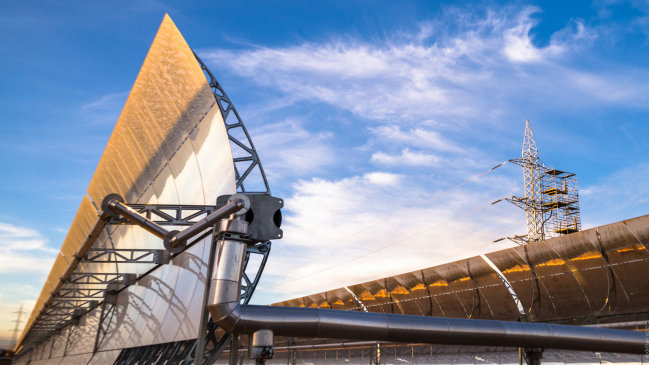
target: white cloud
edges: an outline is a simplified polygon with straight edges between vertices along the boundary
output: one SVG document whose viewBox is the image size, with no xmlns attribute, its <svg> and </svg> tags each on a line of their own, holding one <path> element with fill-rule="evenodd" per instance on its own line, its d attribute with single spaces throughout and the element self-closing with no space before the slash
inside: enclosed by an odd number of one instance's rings
<svg viewBox="0 0 649 365">
<path fill-rule="evenodd" d="M 36 230 L 3 222 L 0 222 L 0 279 L 3 284 L 0 293 L 0 340 L 8 341 L 12 334 L 9 329 L 13 328 L 15 317 L 15 312 L 19 309 L 20 304 L 24 304 L 22 320 L 22 327 L 27 319 L 37 297 L 44 278 L 50 270 L 58 251 L 47 247 L 47 240 Z"/>
<path fill-rule="evenodd" d="M 649 164 L 645 163 L 618 170 L 603 178 L 594 185 L 584 186 L 580 189 L 580 198 L 583 226 L 587 228 L 647 214 L 649 213 Z"/>
<path fill-rule="evenodd" d="M 47 240 L 39 233 L 33 229 L 0 222 L 0 273 L 25 272 L 49 272 L 54 256 L 59 252 L 46 246 Z"/>
<path fill-rule="evenodd" d="M 531 20 L 530 16 L 540 10 L 537 8 L 531 7 L 522 11 L 518 18 L 518 24 L 508 29 L 503 33 L 504 39 L 504 47 L 503 51 L 509 61 L 514 62 L 537 62 L 552 58 L 564 52 L 564 47 L 553 42 L 545 48 L 539 48 L 534 46 L 530 37 L 530 31 L 535 23 Z M 582 36 L 584 32 L 584 28 L 582 23 L 581 32 L 576 36 Z"/>
<path fill-rule="evenodd" d="M 371 184 L 389 186 L 395 186 L 402 181 L 403 175 L 389 173 L 383 172 L 374 172 L 368 173 L 362 177 Z"/>
<path fill-rule="evenodd" d="M 267 265 L 262 283 L 255 296 L 257 301 L 269 302 L 427 267 L 509 246 L 509 242 L 492 243 L 494 238 L 519 232 L 524 226 L 518 215 L 506 214 L 517 208 L 504 205 L 491 206 L 491 202 L 506 193 L 506 184 L 501 184 L 495 189 L 462 189 L 458 190 L 448 189 L 434 194 L 424 188 L 417 182 L 410 182 L 400 175 L 373 172 L 339 180 L 313 179 L 296 183 L 293 195 L 285 199 L 284 238 L 274 246 L 272 258 Z"/>
<path fill-rule="evenodd" d="M 0 222 L 0 250 L 6 251 L 11 250 L 21 251 L 30 250 L 40 250 L 48 252 L 59 252 L 46 247 L 46 239 L 35 230 L 28 228 Z"/>
<path fill-rule="evenodd" d="M 399 126 L 395 125 L 384 125 L 384 126 L 368 128 L 371 134 L 394 143 L 398 143 L 412 146 L 450 152 L 461 152 L 462 150 L 453 142 L 442 136 L 439 132 L 432 129 L 426 129 L 421 127 L 404 130 Z"/>
<path fill-rule="evenodd" d="M 18 336 L 20 335 L 35 303 L 39 288 L 28 285 L 3 281 L 3 291 L 5 294 L 0 293 L 0 347 L 3 341 L 8 345 L 13 334 L 13 330 L 17 324 L 13 321 L 17 320 L 17 313 L 22 305 L 23 312 L 19 328 Z"/>
<path fill-rule="evenodd" d="M 434 166 L 441 160 L 438 156 L 421 152 L 414 152 L 404 147 L 399 155 L 391 155 L 381 152 L 376 152 L 372 154 L 371 161 L 377 163 L 386 165 L 407 166 Z"/>
<path fill-rule="evenodd" d="M 94 100 L 88 102 L 80 106 L 79 111 L 79 117 L 88 125 L 103 125 L 112 126 L 119 117 L 119 112 L 124 105 L 129 92 L 118 92 L 104 95 L 98 97 Z"/>
<path fill-rule="evenodd" d="M 289 119 L 279 123 L 268 124 L 256 129 L 254 141 L 256 149 L 260 151 L 269 151 L 268 155 L 262 156 L 265 169 L 271 179 L 279 180 L 288 175 L 298 176 L 317 172 L 324 167 L 334 163 L 336 154 L 329 141 L 332 137 L 331 133 L 323 132 L 312 133 L 305 129 L 300 121 L 293 119 Z"/>
<path fill-rule="evenodd" d="M 293 101 L 312 100 L 328 103 L 375 122 L 399 124 L 418 122 L 424 119 L 456 120 L 497 121 L 504 111 L 529 110 L 530 103 L 540 108 L 555 103 L 574 108 L 588 108 L 603 102 L 623 105 L 646 106 L 649 87 L 644 81 L 648 76 L 645 70 L 614 67 L 592 60 L 585 64 L 582 49 L 589 46 L 597 36 L 596 29 L 589 28 L 581 21 L 573 21 L 554 34 L 546 46 L 537 46 L 530 34 L 537 22 L 532 16 L 540 10 L 534 7 L 520 8 L 509 7 L 481 15 L 465 15 L 458 11 L 452 22 L 457 31 L 450 34 L 443 31 L 450 19 L 439 20 L 436 25 L 423 24 L 408 37 L 396 37 L 381 43 L 371 43 L 353 39 L 337 39 L 321 44 L 309 43 L 281 48 L 263 48 L 236 50 L 214 50 L 202 52 L 202 57 L 216 68 L 227 68 L 238 75 L 270 88 Z M 596 87 L 586 80 L 598 80 Z"/>
<path fill-rule="evenodd" d="M 514 180 L 500 169 L 497 175 L 481 176 L 481 172 L 507 157 L 500 154 L 512 144 L 511 157 L 518 155 L 520 136 L 514 142 L 503 136 L 503 125 L 510 126 L 530 115 L 553 108 L 576 114 L 607 106 L 645 108 L 649 105 L 649 71 L 593 57 L 586 57 L 602 31 L 577 18 L 544 39 L 534 38 L 538 7 L 505 6 L 496 9 L 446 8 L 439 17 L 378 42 L 339 36 L 323 43 L 307 42 L 285 46 L 202 51 L 201 56 L 213 69 L 226 69 L 233 75 L 272 91 L 266 104 L 275 105 L 278 100 L 282 107 L 272 111 L 276 117 L 293 105 L 323 105 L 348 119 L 331 126 L 312 116 L 298 123 L 291 119 L 264 128 L 258 149 L 269 151 L 273 173 L 302 179 L 288 190 L 283 240 L 275 246 L 258 296 L 276 299 L 309 293 L 438 264 L 498 248 L 489 244 L 495 238 L 524 232 L 524 214 L 508 204 L 487 205 L 521 182 L 518 170 Z M 352 128 L 356 145 L 355 161 L 334 143 Z M 474 174 L 480 177 L 458 188 L 458 183 Z M 317 122 L 324 135 L 306 129 Z"/>
<path fill-rule="evenodd" d="M 128 95 L 128 92 L 120 92 L 116 93 L 112 93 L 100 96 L 100 97 L 86 104 L 81 106 L 81 109 L 87 110 L 91 109 L 100 110 L 119 110 L 119 107 L 125 103 L 125 100 Z"/>
</svg>

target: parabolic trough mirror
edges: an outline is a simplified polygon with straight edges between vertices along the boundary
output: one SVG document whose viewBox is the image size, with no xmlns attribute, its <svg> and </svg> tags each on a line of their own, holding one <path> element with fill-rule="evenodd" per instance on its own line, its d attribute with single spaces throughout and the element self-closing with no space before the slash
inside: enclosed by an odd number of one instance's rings
<svg viewBox="0 0 649 365">
<path fill-rule="evenodd" d="M 437 317 L 355 310 L 248 305 L 271 249 L 271 240 L 281 238 L 281 198 L 272 197 L 259 157 L 238 112 L 212 74 L 189 47 L 169 17 L 165 16 L 59 253 L 16 349 L 16 363 L 213 363 L 229 344 L 234 350 L 238 334 L 250 335 L 249 355 L 262 364 L 273 356 L 274 336 L 534 348 L 552 348 L 644 354 L 647 339 L 642 332 L 541 323 Z"/>
</svg>

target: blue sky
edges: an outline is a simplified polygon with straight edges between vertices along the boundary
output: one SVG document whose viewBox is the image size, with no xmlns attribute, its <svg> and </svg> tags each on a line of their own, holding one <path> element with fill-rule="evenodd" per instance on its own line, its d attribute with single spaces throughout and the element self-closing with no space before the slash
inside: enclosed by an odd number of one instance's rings
<svg viewBox="0 0 649 365">
<path fill-rule="evenodd" d="M 274 1 L 194 3 L 182 2 L 55 2 L 5 1 L 0 4 L 0 167 L 3 172 L 0 181 L 0 335 L 4 337 L 19 303 L 33 304 L 83 195 L 164 13 L 168 12 L 188 42 L 208 64 L 244 118 L 267 171 L 274 195 L 286 198 L 285 239 L 276 243 L 257 301 L 269 302 L 423 267 L 503 247 L 489 242 L 502 236 L 524 232 L 523 212 L 502 204 L 488 205 L 501 196 L 521 193 L 521 171 L 511 164 L 452 188 L 502 161 L 519 156 L 525 119 L 531 120 L 543 162 L 578 174 L 583 224 L 586 228 L 649 213 L 649 3 L 641 1 L 511 2 L 441 2 L 347 1 L 332 2 Z"/>
</svg>

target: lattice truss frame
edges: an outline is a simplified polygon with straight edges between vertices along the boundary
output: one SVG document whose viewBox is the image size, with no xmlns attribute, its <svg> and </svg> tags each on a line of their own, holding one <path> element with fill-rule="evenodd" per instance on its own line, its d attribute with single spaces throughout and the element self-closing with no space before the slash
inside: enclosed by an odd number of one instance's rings
<svg viewBox="0 0 649 365">
<path fill-rule="evenodd" d="M 119 315 L 115 298 L 118 293 L 144 276 L 128 273 L 83 272 L 78 268 L 72 272 L 59 291 L 53 294 L 51 301 L 41 312 L 32 326 L 25 343 L 27 347 L 33 346 L 73 324 L 77 324 L 79 319 L 92 310 L 101 306 L 101 312 L 93 350 L 98 350 L 110 327 L 113 318 Z M 270 194 L 270 188 L 257 152 L 242 119 L 222 87 L 201 59 L 194 53 L 209 83 L 224 121 L 233 153 L 236 187 L 239 192 Z M 159 225 L 180 226 L 189 226 L 217 209 L 216 205 L 126 204 L 131 208 Z M 128 263 L 152 265 L 149 272 L 166 263 L 177 255 L 170 255 L 166 250 L 138 249 L 91 248 L 79 262 L 110 263 Z M 194 363 L 197 344 L 197 339 L 166 344 L 147 346 L 141 351 L 134 350 L 137 356 L 132 358 L 133 352 L 127 352 L 118 359 L 118 363 L 130 363 L 142 360 L 143 356 L 165 360 L 167 364 L 180 363 L 187 364 Z M 242 289 L 242 304 L 248 304 L 258 283 L 266 263 L 272 243 L 268 241 L 247 248 Z M 232 336 L 219 332 L 217 325 L 209 318 L 207 335 L 205 339 L 204 363 L 212 363 L 229 343 Z M 122 217 L 106 219 L 106 231 L 110 237 L 109 225 L 132 224 Z M 210 229 L 187 244 L 187 249 L 212 234 Z M 64 346 L 68 349 L 69 333 Z M 73 331 L 76 326 L 71 326 L 69 332 Z M 248 267 L 250 262 L 254 262 L 253 267 Z M 260 257 L 251 261 L 252 256 Z"/>
<path fill-rule="evenodd" d="M 540 160 L 539 151 L 528 119 L 525 128 L 521 158 L 508 160 L 523 168 L 524 197 L 511 196 L 505 199 L 526 212 L 527 234 L 514 236 L 509 239 L 519 244 L 539 241 L 548 238 L 580 231 L 581 227 L 577 179 L 576 174 L 555 169 L 546 166 Z"/>
</svg>

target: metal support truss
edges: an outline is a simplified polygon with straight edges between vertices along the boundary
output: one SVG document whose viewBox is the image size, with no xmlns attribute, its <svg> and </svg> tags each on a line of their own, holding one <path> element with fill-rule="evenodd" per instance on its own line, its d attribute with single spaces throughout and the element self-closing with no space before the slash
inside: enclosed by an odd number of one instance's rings
<svg viewBox="0 0 649 365">
<path fill-rule="evenodd" d="M 68 316 L 72 315 L 72 311 L 68 309 L 54 308 L 49 308 L 46 310 L 44 310 L 41 314 L 42 317 L 49 317 L 64 316 Z"/>
<path fill-rule="evenodd" d="M 69 347 L 71 338 L 77 334 L 79 330 L 79 326 L 71 326 L 67 332 L 66 336 L 66 340 L 64 348 L 63 355 L 64 357 L 68 355 L 69 351 Z"/>
<path fill-rule="evenodd" d="M 98 300 L 86 299 L 70 299 L 66 300 L 58 298 L 54 298 L 49 308 L 58 308 L 69 309 L 73 310 L 77 308 L 81 308 L 86 307 L 92 309 L 96 308 L 98 304 Z"/>
<path fill-rule="evenodd" d="M 111 320 L 107 318 L 112 318 L 116 310 L 117 299 L 118 291 L 116 290 L 115 283 L 108 286 L 109 290 L 107 291 L 103 302 L 96 333 L 95 340 L 93 348 L 93 353 L 96 353 L 108 332 Z"/>
<path fill-rule="evenodd" d="M 261 187 L 263 184 L 264 190 L 258 191 L 270 194 L 270 189 L 263 168 L 256 150 L 248 132 L 242 120 L 234 106 L 222 87 L 201 59 L 194 53 L 197 60 L 209 81 L 210 86 L 216 99 L 219 109 L 223 118 L 228 135 L 233 151 L 233 159 L 235 171 L 236 185 L 238 191 L 243 192 L 247 191 L 244 184 L 245 180 L 256 170 L 261 181 L 254 182 Z"/>
<path fill-rule="evenodd" d="M 86 289 L 88 288 L 63 288 L 59 291 L 58 298 L 64 300 L 68 299 L 77 300 L 82 299 L 84 300 L 89 299 L 93 299 L 98 300 L 103 299 L 104 293 L 108 290 L 104 288 L 95 289 L 95 288 Z"/>
<path fill-rule="evenodd" d="M 518 236 L 511 240 L 517 243 L 521 242 L 524 244 L 542 240 L 547 238 L 579 231 L 581 227 L 577 181 L 575 174 L 547 167 L 539 160 L 539 152 L 528 120 L 526 122 L 523 145 L 521 158 L 513 159 L 508 161 L 523 168 L 525 196 L 521 197 L 512 196 L 504 199 L 526 211 L 527 227 L 527 234 Z"/>
<path fill-rule="evenodd" d="M 184 226 L 190 226 L 203 217 L 215 211 L 218 207 L 211 205 L 181 205 L 159 204 L 126 204 L 132 209 L 143 216 L 159 225 Z M 114 217 L 107 224 L 132 224 L 124 217 Z"/>
<path fill-rule="evenodd" d="M 233 335 L 227 334 L 219 338 L 218 327 L 210 318 L 207 322 L 202 363 L 196 362 L 196 351 L 198 342 L 196 339 L 162 344 L 123 349 L 115 363 L 119 365 L 142 363 L 144 358 L 149 363 L 181 364 L 185 365 L 194 364 L 212 364 L 231 342 Z M 242 285 L 242 304 L 248 304 L 261 277 L 271 249 L 271 242 L 267 241 L 247 248 L 244 266 L 244 277 Z M 256 270 L 249 265 L 253 256 L 258 256 L 259 266 Z"/>
<path fill-rule="evenodd" d="M 195 340 L 185 340 L 176 342 L 159 344 L 126 349 L 122 350 L 114 364 L 118 365 L 135 364 L 152 364 L 163 363 L 168 365 L 183 364 L 190 351 L 192 351 Z"/>
<path fill-rule="evenodd" d="M 168 250 L 156 249 L 123 249 L 95 248 L 93 249 L 89 249 L 87 253 L 80 262 L 101 263 L 134 263 L 157 264 L 165 264 L 169 263 L 170 258 Z"/>
<path fill-rule="evenodd" d="M 43 310 L 58 310 L 71 312 L 79 308 L 87 308 L 94 309 L 103 298 L 103 303 L 101 319 L 110 323 L 109 312 L 113 311 L 110 306 L 106 309 L 106 299 L 101 296 L 106 290 L 93 292 L 86 288 L 87 292 L 81 293 L 73 287 L 94 284 L 102 286 L 113 284 L 130 285 L 139 279 L 138 275 L 126 273 L 114 273 L 80 272 L 76 270 L 78 262 L 144 263 L 158 265 L 168 263 L 169 255 L 162 258 L 156 257 L 157 253 L 152 250 L 143 251 L 123 249 L 110 250 L 93 248 L 94 243 L 107 225 L 132 224 L 125 217 L 113 215 L 103 211 L 88 234 L 79 251 L 81 255 L 73 258 L 72 262 L 53 291 L 52 296 Z M 200 58 L 195 56 L 208 80 L 225 125 L 233 152 L 233 159 L 236 187 L 239 192 L 265 193 L 270 194 L 270 188 L 257 152 L 242 119 L 222 87 Z M 127 204 L 129 208 L 159 226 L 191 226 L 217 210 L 217 206 L 207 205 L 133 204 Z M 262 254 L 263 258 L 258 271 L 251 276 L 245 275 L 242 290 L 242 301 L 248 302 L 258 282 L 270 249 L 270 241 L 250 247 L 246 260 L 246 266 L 249 254 Z M 187 345 L 190 350 L 189 355 L 195 352 L 196 340 L 189 340 L 182 346 L 176 343 L 173 351 L 165 353 L 164 358 L 186 359 L 182 363 L 187 363 Z M 38 327 L 38 320 L 30 330 L 39 333 L 38 341 L 29 340 L 33 343 L 40 341 L 40 334 L 60 328 L 49 324 Z M 208 321 L 208 342 L 212 342 L 212 348 L 223 348 L 216 341 L 213 329 L 217 326 Z M 183 250 L 191 246 L 211 234 L 212 230 L 208 229 L 205 233 L 185 246 Z M 95 348 L 98 348 L 105 333 L 97 332 Z M 208 358 L 215 358 L 214 351 L 210 350 Z M 172 252 L 171 258 L 179 252 Z"/>
<path fill-rule="evenodd" d="M 93 284 L 100 285 L 107 285 L 113 283 L 119 283 L 127 285 L 135 282 L 137 275 L 129 273 L 110 273 L 88 272 L 82 272 L 80 273 L 74 273 L 66 280 L 66 284 L 72 284 L 89 285 Z"/>
</svg>

